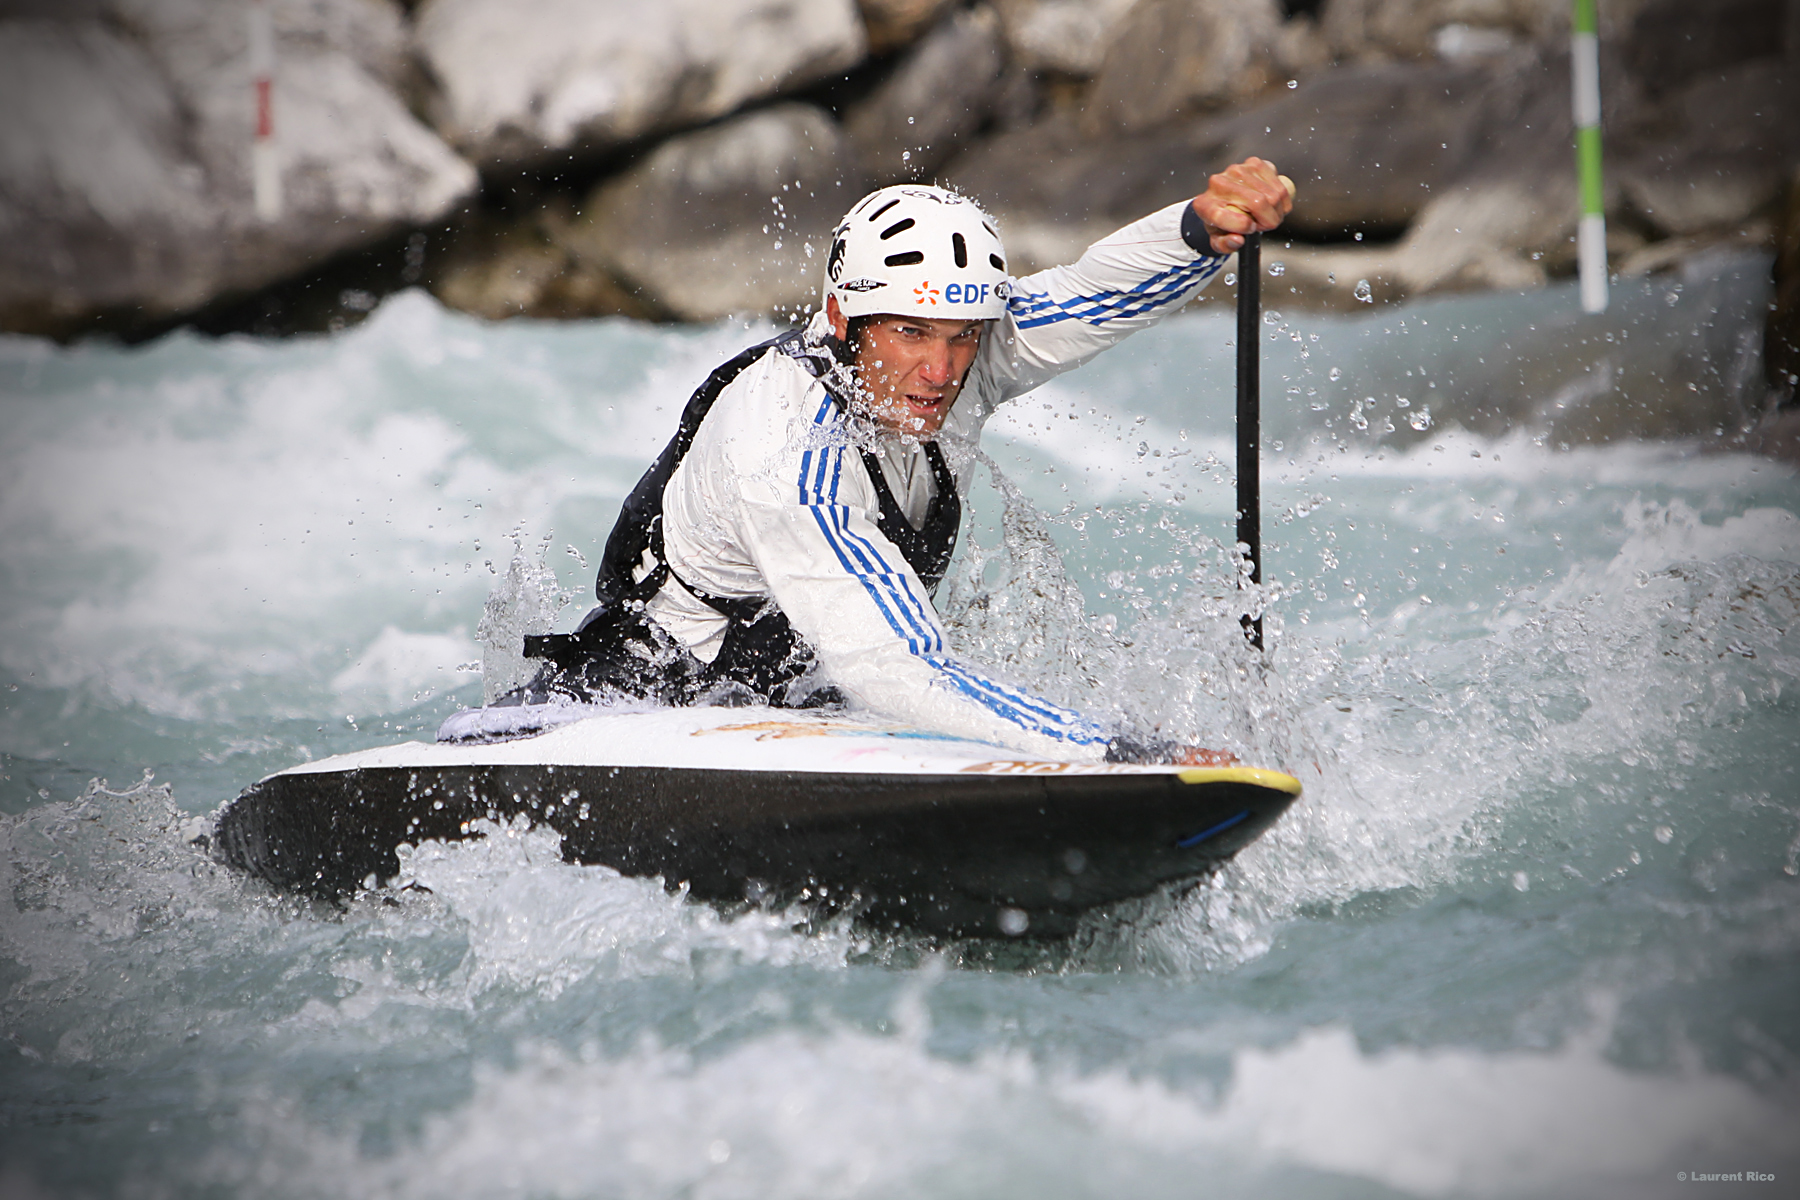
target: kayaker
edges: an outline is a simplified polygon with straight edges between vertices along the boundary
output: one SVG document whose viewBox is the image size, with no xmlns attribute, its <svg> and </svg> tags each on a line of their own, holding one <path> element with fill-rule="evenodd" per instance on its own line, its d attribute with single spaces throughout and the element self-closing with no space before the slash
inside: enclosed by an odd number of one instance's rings
<svg viewBox="0 0 1800 1200">
<path fill-rule="evenodd" d="M 983 424 L 997 408 L 1178 310 L 1219 272 L 1249 232 L 1276 229 L 1292 207 L 1292 184 L 1254 156 L 1211 177 L 1202 194 L 1151 214 L 1092 244 L 1075 263 L 1013 279 L 997 228 L 974 201 L 943 188 L 909 183 L 880 189 L 858 201 L 835 230 L 826 263 L 821 308 L 804 327 L 750 348 L 714 371 L 689 401 L 675 436 L 629 496 L 602 554 L 595 607 L 574 634 L 531 639 L 526 652 L 551 660 L 533 683 L 507 699 L 515 704 L 630 696 L 677 704 L 761 701 L 796 707 L 847 700 L 917 726 L 1066 759 L 1140 760 L 1172 752 L 994 678 L 951 652 L 931 600 L 955 549 L 964 483 Z"/>
</svg>

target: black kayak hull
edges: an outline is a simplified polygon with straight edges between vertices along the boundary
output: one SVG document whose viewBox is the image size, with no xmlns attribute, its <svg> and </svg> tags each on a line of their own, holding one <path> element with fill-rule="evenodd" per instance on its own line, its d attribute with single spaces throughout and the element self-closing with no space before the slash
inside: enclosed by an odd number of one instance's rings
<svg viewBox="0 0 1800 1200">
<path fill-rule="evenodd" d="M 865 923 L 951 937 L 1068 935 L 1087 912 L 1203 879 L 1272 826 L 1300 792 L 1298 782 L 1274 772 L 1232 768 L 1132 773 L 885 773 L 525 763 L 435 764 L 283 772 L 253 785 L 222 811 L 214 835 L 221 859 L 282 888 L 332 899 L 396 877 L 399 845 L 480 836 L 474 821 L 523 819 L 559 832 L 565 859 L 685 886 L 694 897 L 723 904 L 806 902 L 854 909 Z"/>
</svg>

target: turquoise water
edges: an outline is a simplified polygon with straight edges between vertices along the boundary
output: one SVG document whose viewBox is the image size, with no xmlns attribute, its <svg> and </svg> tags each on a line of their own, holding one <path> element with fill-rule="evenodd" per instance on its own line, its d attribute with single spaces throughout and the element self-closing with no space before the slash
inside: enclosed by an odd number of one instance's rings
<svg viewBox="0 0 1800 1200">
<path fill-rule="evenodd" d="M 560 863 L 554 840 L 521 828 L 408 856 L 427 892 L 371 893 L 338 910 L 281 897 L 217 867 L 190 841 L 245 783 L 302 759 L 419 736 L 481 694 L 483 605 L 541 560 L 580 610 L 611 515 L 702 376 L 764 329 L 478 323 L 403 293 L 346 333 L 278 342 L 173 336 L 137 349 L 0 341 L 0 1033 L 0 1194 L 38 1197 L 1629 1196 L 1794 1192 L 1800 1043 L 1800 480 L 1790 468 L 1721 449 L 1754 397 L 1763 262 L 1729 259 L 1691 278 L 1622 285 L 1605 319 L 1576 315 L 1570 290 L 1454 299 L 1345 317 L 1270 314 L 1265 349 L 1268 661 L 1251 660 L 1234 635 L 1228 292 L 1025 400 L 991 427 L 986 446 L 1006 483 L 977 480 L 972 526 L 944 607 L 965 649 L 1061 698 L 1295 771 L 1308 792 L 1276 830 L 1189 897 L 1098 919 L 1067 947 L 933 946 L 756 912 L 729 922 L 648 882 Z M 1676 1172 L 1771 1172 L 1768 1186 L 1684 1183 Z"/>
</svg>

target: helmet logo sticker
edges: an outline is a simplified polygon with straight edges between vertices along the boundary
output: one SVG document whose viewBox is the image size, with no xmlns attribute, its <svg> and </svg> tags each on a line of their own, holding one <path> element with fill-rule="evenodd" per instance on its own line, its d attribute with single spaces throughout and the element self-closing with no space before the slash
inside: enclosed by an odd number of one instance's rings
<svg viewBox="0 0 1800 1200">
<path fill-rule="evenodd" d="M 913 289 L 915 296 L 919 298 L 921 302 L 926 302 L 934 305 L 938 304 L 939 289 L 932 287 L 928 281 L 924 281 Z"/>
<path fill-rule="evenodd" d="M 863 278 L 859 278 L 840 284 L 842 290 L 852 292 L 866 292 L 887 286 L 885 281 Z"/>
<path fill-rule="evenodd" d="M 826 271 L 832 281 L 836 282 L 842 274 L 844 257 L 847 249 L 845 238 L 841 234 L 835 238 L 829 254 Z"/>
</svg>

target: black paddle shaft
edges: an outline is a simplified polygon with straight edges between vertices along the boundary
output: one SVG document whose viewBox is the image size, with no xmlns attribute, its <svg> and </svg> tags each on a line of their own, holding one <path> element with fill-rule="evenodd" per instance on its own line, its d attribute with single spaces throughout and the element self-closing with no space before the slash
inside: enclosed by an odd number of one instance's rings
<svg viewBox="0 0 1800 1200">
<path fill-rule="evenodd" d="M 1249 233 L 1238 253 L 1237 306 L 1237 519 L 1236 540 L 1247 548 L 1250 582 L 1261 583 L 1259 446 L 1260 442 L 1260 233 Z M 1248 640 L 1259 650 L 1263 647 L 1262 619 L 1245 614 L 1241 619 Z"/>
</svg>

